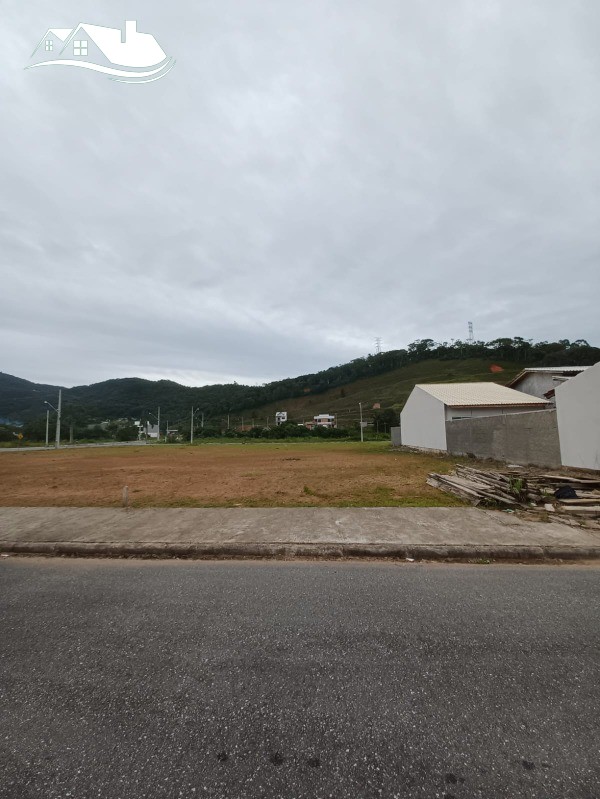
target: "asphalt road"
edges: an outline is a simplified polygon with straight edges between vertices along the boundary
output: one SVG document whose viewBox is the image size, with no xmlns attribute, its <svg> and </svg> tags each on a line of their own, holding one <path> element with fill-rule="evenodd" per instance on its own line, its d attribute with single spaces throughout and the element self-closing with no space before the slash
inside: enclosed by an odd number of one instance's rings
<svg viewBox="0 0 600 799">
<path fill-rule="evenodd" d="M 391 565 L 384 564 L 42 560 L 9 558 L 0 560 L 0 797 L 13 799 L 167 799 L 182 797 L 266 798 L 369 797 L 587 799 L 600 797 L 600 648 L 599 643 L 600 569 L 592 567 Z"/>
</svg>

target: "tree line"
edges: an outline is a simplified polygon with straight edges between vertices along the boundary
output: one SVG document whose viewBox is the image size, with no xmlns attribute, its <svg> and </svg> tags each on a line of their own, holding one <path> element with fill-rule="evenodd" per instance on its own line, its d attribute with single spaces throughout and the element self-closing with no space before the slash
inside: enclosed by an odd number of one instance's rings
<svg viewBox="0 0 600 799">
<path fill-rule="evenodd" d="M 249 413 L 248 424 L 261 428 L 252 409 L 308 394 L 317 395 L 334 388 L 427 360 L 449 361 L 476 358 L 520 363 L 524 366 L 590 365 L 600 361 L 600 350 L 582 339 L 535 342 L 518 337 L 470 342 L 466 341 L 436 342 L 431 339 L 419 339 L 404 349 L 392 350 L 359 358 L 318 372 L 272 382 L 261 386 L 249 386 L 235 383 L 191 388 L 166 380 L 154 382 L 137 378 L 118 379 L 63 390 L 63 424 L 88 433 L 88 437 L 102 436 L 101 429 L 89 426 L 107 419 L 148 419 L 153 423 L 160 405 L 162 426 L 170 417 L 172 422 L 187 419 L 192 405 L 197 409 L 198 419 L 203 412 L 208 419 L 215 419 L 243 411 Z M 51 386 L 41 386 L 7 375 L 0 375 L 1 414 L 33 423 L 40 434 L 45 423 L 43 399 L 57 402 L 53 394 L 57 389 Z"/>
</svg>

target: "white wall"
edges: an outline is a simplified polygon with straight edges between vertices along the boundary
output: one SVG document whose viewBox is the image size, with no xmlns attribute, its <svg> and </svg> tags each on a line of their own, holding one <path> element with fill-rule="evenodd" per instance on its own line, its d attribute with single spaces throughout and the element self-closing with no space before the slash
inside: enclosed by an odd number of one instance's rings
<svg viewBox="0 0 600 799">
<path fill-rule="evenodd" d="M 600 362 L 557 387 L 556 392 L 556 403 L 562 464 L 566 466 L 600 470 Z"/>
<path fill-rule="evenodd" d="M 488 406 L 484 407 L 461 408 L 451 407 L 446 407 L 446 420 L 451 421 L 460 418 L 475 418 L 522 413 L 528 413 L 541 410 L 545 410 L 547 408 L 533 408 L 530 406 Z"/>
<path fill-rule="evenodd" d="M 402 445 L 439 450 L 446 450 L 445 406 L 441 401 L 436 399 L 419 387 L 415 387 L 411 393 L 400 415 Z"/>
</svg>

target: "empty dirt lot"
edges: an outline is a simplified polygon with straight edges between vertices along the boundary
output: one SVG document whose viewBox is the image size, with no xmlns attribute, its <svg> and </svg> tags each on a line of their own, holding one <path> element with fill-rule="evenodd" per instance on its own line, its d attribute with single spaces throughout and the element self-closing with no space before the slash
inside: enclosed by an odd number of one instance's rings
<svg viewBox="0 0 600 799">
<path fill-rule="evenodd" d="M 66 449 L 30 452 L 0 452 L 0 506 L 118 506 L 122 503 L 123 487 L 128 485 L 130 504 L 135 507 L 168 506 L 199 507 L 385 506 L 458 505 L 459 501 L 426 485 L 425 478 L 429 471 L 450 471 L 452 460 L 392 451 L 387 442 L 361 444 L 344 442 L 279 443 L 203 443 L 196 445 L 154 445 L 119 448 Z"/>
</svg>

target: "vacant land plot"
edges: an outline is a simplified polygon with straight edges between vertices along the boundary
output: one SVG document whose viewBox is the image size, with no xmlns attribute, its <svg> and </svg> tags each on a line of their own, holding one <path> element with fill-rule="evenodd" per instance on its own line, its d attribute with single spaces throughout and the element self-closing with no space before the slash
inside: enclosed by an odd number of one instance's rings
<svg viewBox="0 0 600 799">
<path fill-rule="evenodd" d="M 116 506 L 121 505 L 123 486 L 128 485 L 130 502 L 134 507 L 169 506 L 197 507 L 232 506 L 256 507 L 331 506 L 418 506 L 455 505 L 463 503 L 426 485 L 425 481 L 428 471 L 450 471 L 453 460 L 392 451 L 386 442 L 364 444 L 343 442 L 289 443 L 272 443 L 173 445 L 155 445 L 126 448 L 85 449 L 36 452 L 0 453 L 0 505 L 7 506 Z"/>
</svg>

